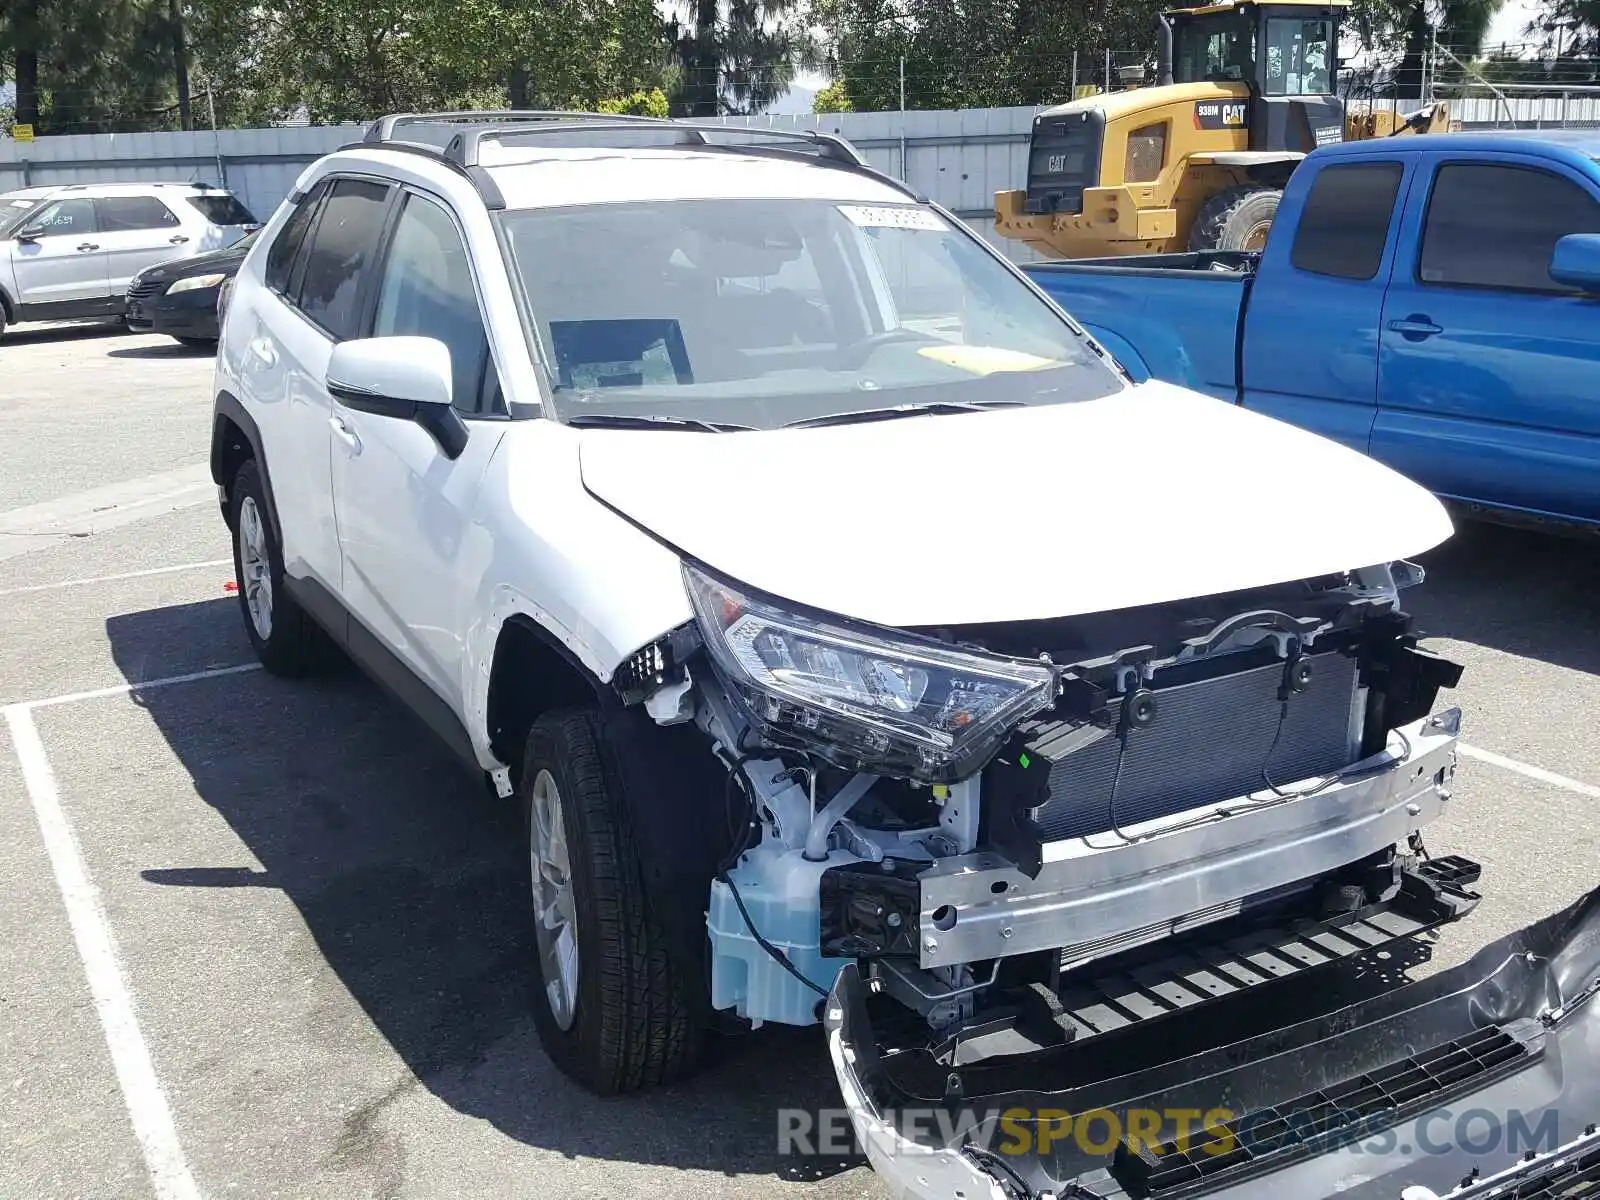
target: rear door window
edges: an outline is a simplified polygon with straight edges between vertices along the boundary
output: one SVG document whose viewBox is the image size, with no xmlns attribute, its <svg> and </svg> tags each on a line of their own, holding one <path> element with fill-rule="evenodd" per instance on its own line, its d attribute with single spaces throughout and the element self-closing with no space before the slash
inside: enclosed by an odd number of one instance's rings
<svg viewBox="0 0 1600 1200">
<path fill-rule="evenodd" d="M 337 341 L 357 336 L 363 289 L 370 276 L 390 193 L 390 186 L 368 180 L 342 179 L 335 182 L 322 208 L 309 246 L 296 296 L 299 309 Z"/>
<path fill-rule="evenodd" d="M 210 224 L 225 227 L 257 224 L 256 217 L 233 196 L 224 194 L 209 194 L 186 197 L 187 203 L 201 214 Z"/>
<path fill-rule="evenodd" d="M 1325 166 L 1314 180 L 1300 217 L 1291 251 L 1291 263 L 1296 269 L 1324 276 L 1364 281 L 1374 279 L 1379 269 L 1405 165 L 1398 161 Z"/>
<path fill-rule="evenodd" d="M 1445 163 L 1438 170 L 1427 209 L 1417 275 L 1422 284 L 1525 291 L 1568 292 L 1574 290 L 1550 278 L 1548 267 L 1556 242 L 1566 235 L 1600 232 L 1600 203 L 1575 182 L 1549 171 L 1533 167 L 1483 163 Z"/>
<path fill-rule="evenodd" d="M 155 196 L 131 196 L 127 197 L 103 197 L 94 201 L 98 210 L 101 232 L 127 232 L 173 228 L 181 224 L 177 215 Z"/>
</svg>

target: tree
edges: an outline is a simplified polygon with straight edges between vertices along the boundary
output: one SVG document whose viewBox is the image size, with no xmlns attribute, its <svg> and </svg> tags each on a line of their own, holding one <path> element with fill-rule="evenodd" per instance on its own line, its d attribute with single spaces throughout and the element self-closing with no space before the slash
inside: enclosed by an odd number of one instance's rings
<svg viewBox="0 0 1600 1200">
<path fill-rule="evenodd" d="M 687 22 L 674 15 L 668 23 L 668 37 L 675 49 L 679 75 L 671 101 L 675 115 L 698 117 L 759 112 L 787 92 L 797 68 L 816 62 L 814 42 L 803 25 L 804 7 L 800 0 L 679 0 L 679 10 L 686 10 Z"/>
<path fill-rule="evenodd" d="M 858 111 L 899 108 L 903 61 L 905 102 L 912 109 L 1047 103 L 1069 98 L 1074 78 L 1074 51 L 1080 80 L 1093 81 L 1103 72 L 1104 52 L 1112 49 L 1120 66 L 1132 59 L 1154 62 L 1157 0 L 1136 0 L 1115 4 L 1107 0 L 815 0 L 813 16 L 826 32 L 834 78 Z"/>
</svg>

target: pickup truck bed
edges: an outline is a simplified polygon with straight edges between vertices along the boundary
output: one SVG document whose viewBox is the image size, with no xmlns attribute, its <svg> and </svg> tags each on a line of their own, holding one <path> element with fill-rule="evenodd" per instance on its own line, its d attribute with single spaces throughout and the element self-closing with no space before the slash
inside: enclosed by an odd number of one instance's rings
<svg viewBox="0 0 1600 1200">
<path fill-rule="evenodd" d="M 1316 150 L 1294 174 L 1258 262 L 1241 255 L 1170 255 L 1030 264 L 1022 270 L 1081 323 L 1138 379 L 1156 377 L 1296 423 L 1370 454 L 1466 509 L 1503 520 L 1600 527 L 1600 151 L 1600 132 L 1528 133 L 1442 135 L 1352 143 Z"/>
<path fill-rule="evenodd" d="M 1185 385 L 1229 401 L 1237 399 L 1238 376 L 1237 347 L 1239 323 L 1258 256 L 1257 252 L 1207 251 L 1191 253 L 1053 262 L 1030 265 L 1024 270 L 1111 351 L 1138 380 L 1153 377 Z"/>
</svg>

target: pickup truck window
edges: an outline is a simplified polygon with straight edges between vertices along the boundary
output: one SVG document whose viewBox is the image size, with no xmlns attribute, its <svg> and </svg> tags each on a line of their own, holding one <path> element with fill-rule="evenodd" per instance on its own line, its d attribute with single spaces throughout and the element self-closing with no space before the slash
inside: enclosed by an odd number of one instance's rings
<svg viewBox="0 0 1600 1200">
<path fill-rule="evenodd" d="M 535 330 L 554 369 L 553 396 L 559 415 L 595 414 L 688 419 L 766 428 L 863 410 L 926 402 L 1052 404 L 1111 395 L 1124 384 L 1076 332 L 968 233 L 928 207 L 896 203 L 865 205 L 814 199 L 728 199 L 586 205 L 506 213 L 503 222 Z"/>
<path fill-rule="evenodd" d="M 1404 169 L 1399 161 L 1325 166 L 1314 180 L 1301 215 L 1291 253 L 1291 264 L 1297 269 L 1320 275 L 1356 280 L 1371 280 L 1378 271 Z"/>
<path fill-rule="evenodd" d="M 1418 279 L 1424 284 L 1524 291 L 1569 292 L 1573 290 L 1551 279 L 1547 269 L 1556 242 L 1566 235 L 1600 232 L 1600 203 L 1573 181 L 1539 168 L 1483 163 L 1449 163 L 1439 168 L 1429 201 L 1419 258 Z"/>
</svg>

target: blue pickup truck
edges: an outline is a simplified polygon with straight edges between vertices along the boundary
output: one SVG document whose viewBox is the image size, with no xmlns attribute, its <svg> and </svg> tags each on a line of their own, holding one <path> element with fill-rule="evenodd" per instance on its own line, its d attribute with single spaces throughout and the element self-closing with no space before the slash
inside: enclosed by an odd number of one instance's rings
<svg viewBox="0 0 1600 1200">
<path fill-rule="evenodd" d="M 1264 250 L 1256 254 L 1223 251 L 1030 264 L 1025 272 L 1101 341 L 1136 378 L 1158 377 L 1300 425 L 1362 450 L 1471 511 L 1499 519 L 1600 526 L 1600 131 L 1509 132 L 1396 138 L 1339 144 L 1312 152 L 1289 180 Z"/>
</svg>

